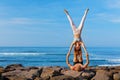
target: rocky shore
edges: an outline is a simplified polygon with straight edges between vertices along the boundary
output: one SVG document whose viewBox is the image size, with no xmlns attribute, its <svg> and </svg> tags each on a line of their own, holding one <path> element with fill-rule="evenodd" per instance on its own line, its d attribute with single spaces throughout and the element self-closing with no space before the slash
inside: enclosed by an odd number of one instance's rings
<svg viewBox="0 0 120 80">
<path fill-rule="evenodd" d="M 106 66 L 108 67 L 89 67 L 87 68 L 83 71 L 79 72 L 70 70 L 67 68 L 57 66 L 51 67 L 24 67 L 23 65 L 19 64 L 13 64 L 9 65 L 4 68 L 5 67 L 0 67 L 0 80 L 120 80 L 120 66 L 112 67 Z"/>
</svg>

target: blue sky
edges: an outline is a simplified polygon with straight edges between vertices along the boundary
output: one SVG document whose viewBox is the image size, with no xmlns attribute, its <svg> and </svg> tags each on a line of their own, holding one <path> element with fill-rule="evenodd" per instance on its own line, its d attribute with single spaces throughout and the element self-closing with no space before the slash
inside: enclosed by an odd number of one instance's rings
<svg viewBox="0 0 120 80">
<path fill-rule="evenodd" d="M 120 36 L 119 38 L 120 32 L 120 1 L 118 0 L 0 0 L 0 46 L 61 46 L 59 47 L 69 46 L 73 39 L 72 30 L 65 14 L 64 13 L 64 9 L 68 10 L 76 25 L 79 25 L 79 21 L 80 22 L 86 8 L 90 9 L 86 19 L 84 27 L 82 33 L 82 37 L 87 47 L 97 46 L 98 47 L 107 47 L 105 46 L 114 47 L 120 47 Z"/>
</svg>

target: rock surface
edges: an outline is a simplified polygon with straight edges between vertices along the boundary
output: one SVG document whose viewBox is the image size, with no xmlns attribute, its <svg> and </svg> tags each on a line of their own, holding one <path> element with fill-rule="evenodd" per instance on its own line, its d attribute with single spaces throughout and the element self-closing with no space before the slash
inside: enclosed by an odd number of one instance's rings
<svg viewBox="0 0 120 80">
<path fill-rule="evenodd" d="M 4 68 L 5 67 L 0 67 L 0 80 L 120 80 L 120 66 L 112 67 L 106 66 L 108 67 L 89 67 L 84 70 L 79 72 L 67 69 L 67 68 L 55 66 L 51 67 L 25 67 L 20 64 L 11 64 Z"/>
</svg>

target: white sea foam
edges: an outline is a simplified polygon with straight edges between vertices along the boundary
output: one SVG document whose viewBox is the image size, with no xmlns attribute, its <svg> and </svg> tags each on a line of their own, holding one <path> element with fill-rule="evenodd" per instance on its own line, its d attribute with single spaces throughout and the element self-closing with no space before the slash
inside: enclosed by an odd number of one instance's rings
<svg viewBox="0 0 120 80">
<path fill-rule="evenodd" d="M 120 59 L 105 59 L 109 62 L 118 63 L 120 63 Z"/>
<path fill-rule="evenodd" d="M 120 64 L 105 64 L 103 65 L 97 65 L 100 66 L 120 66 Z"/>
<path fill-rule="evenodd" d="M 41 55 L 45 55 L 47 53 L 0 53 L 0 56 L 36 56 Z"/>
</svg>

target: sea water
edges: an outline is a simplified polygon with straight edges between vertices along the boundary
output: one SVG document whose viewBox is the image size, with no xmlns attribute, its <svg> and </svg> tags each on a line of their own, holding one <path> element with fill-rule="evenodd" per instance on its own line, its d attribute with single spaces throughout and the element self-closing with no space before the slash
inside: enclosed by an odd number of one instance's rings
<svg viewBox="0 0 120 80">
<path fill-rule="evenodd" d="M 60 66 L 67 67 L 66 60 L 66 55 L 69 49 L 69 47 L 0 47 L 0 66 L 6 66 L 10 64 L 22 64 L 24 66 Z M 120 48 L 106 47 L 88 47 L 87 50 L 88 50 L 90 63 L 89 66 L 119 66 L 120 64 Z M 73 51 L 72 51 L 69 59 L 71 64 L 73 64 Z M 84 51 L 83 53 L 83 61 L 85 64 L 86 60 L 86 57 Z"/>
</svg>

